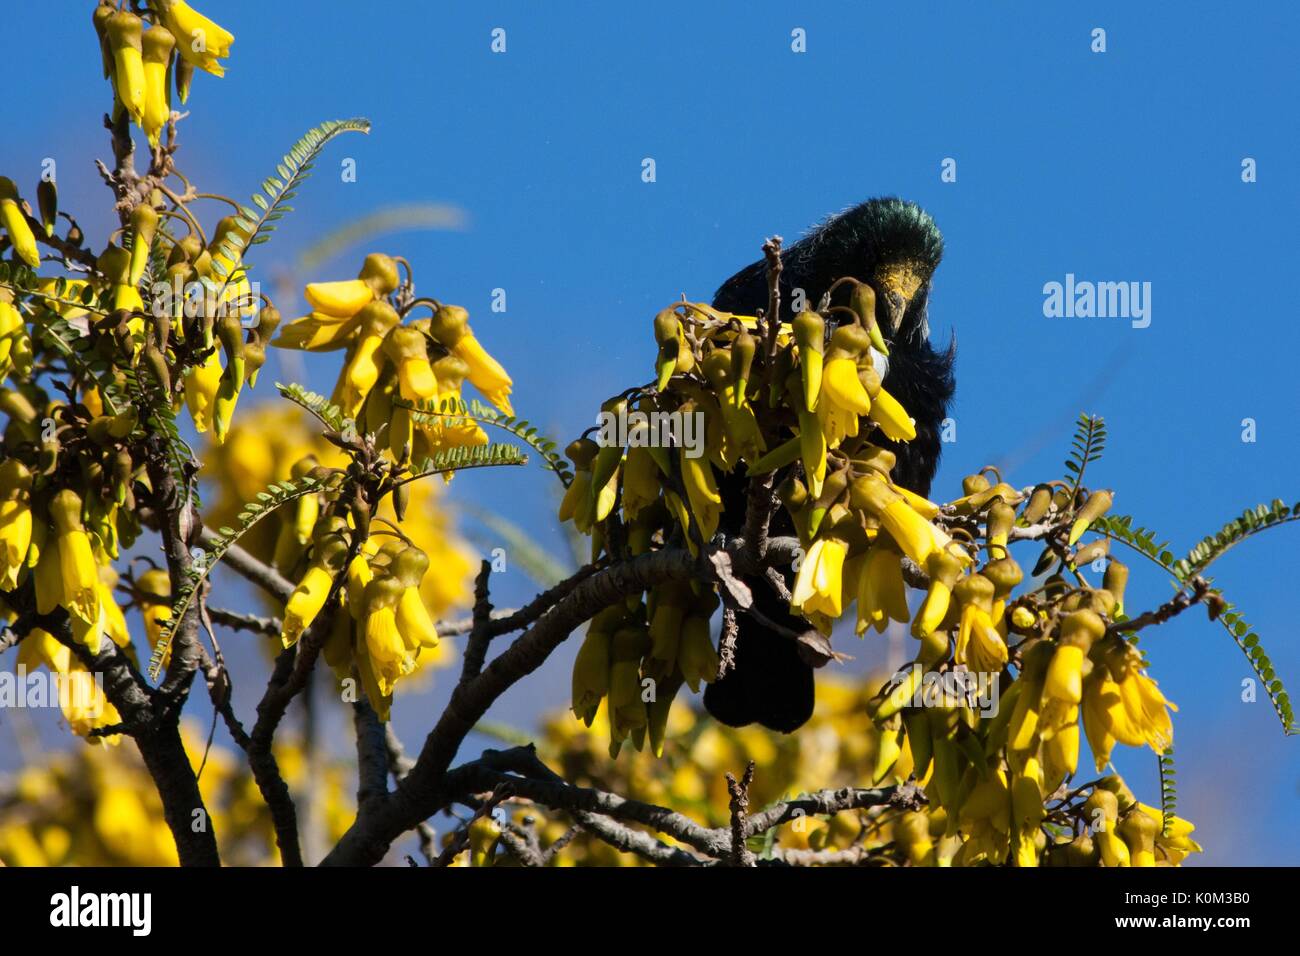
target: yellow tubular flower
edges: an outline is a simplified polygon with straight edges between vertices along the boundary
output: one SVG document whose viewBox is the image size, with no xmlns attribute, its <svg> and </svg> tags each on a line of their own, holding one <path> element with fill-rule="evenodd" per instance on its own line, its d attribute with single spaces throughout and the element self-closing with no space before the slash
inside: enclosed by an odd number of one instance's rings
<svg viewBox="0 0 1300 956">
<path fill-rule="evenodd" d="M 1004 640 L 993 626 L 988 611 L 969 603 L 963 608 L 954 656 L 957 664 L 967 664 L 972 671 L 990 673 L 1000 672 L 1008 658 L 1008 650 Z"/>
<path fill-rule="evenodd" d="M 349 417 L 355 417 L 368 394 L 378 381 L 384 357 L 379 352 L 385 341 L 385 336 L 400 320 L 395 310 L 385 301 L 377 300 L 364 307 L 356 317 L 359 324 L 359 338 L 350 348 L 348 359 L 340 373 L 339 382 L 339 403 Z"/>
<path fill-rule="evenodd" d="M 232 362 L 224 371 L 220 378 L 216 395 L 213 404 L 212 421 L 214 441 L 218 444 L 223 443 L 233 417 L 235 408 L 244 380 L 243 376 L 238 370 L 239 366 Z"/>
<path fill-rule="evenodd" d="M 270 344 L 274 347 L 317 352 L 332 351 L 344 348 L 352 341 L 359 324 L 352 316 L 342 318 L 319 312 L 313 312 L 309 315 L 298 318 L 281 327 L 277 336 Z"/>
<path fill-rule="evenodd" d="M 4 296 L 9 293 L 0 292 L 0 383 L 4 380 L 13 366 L 14 347 L 26 331 L 21 313 Z M 41 280 L 37 287 L 45 285 L 45 280 Z"/>
<path fill-rule="evenodd" d="M 609 614 L 598 615 L 593 619 L 575 660 L 572 676 L 571 708 L 576 717 L 591 727 L 602 700 L 609 691 L 611 633 L 608 629 Z M 608 609 L 621 616 L 621 608 Z"/>
<path fill-rule="evenodd" d="M 390 576 L 381 576 L 374 579 L 366 588 L 366 617 L 364 627 L 365 643 L 380 693 L 385 696 L 390 696 L 398 679 L 411 673 L 415 667 L 415 656 L 399 630 L 396 611 L 403 589 L 400 581 Z"/>
<path fill-rule="evenodd" d="M 332 582 L 332 574 L 321 564 L 313 563 L 295 588 L 286 605 L 282 627 L 282 643 L 286 648 L 294 644 L 319 613 L 328 597 Z"/>
<path fill-rule="evenodd" d="M 346 584 L 347 604 L 350 615 L 358 622 L 364 618 L 365 608 L 364 600 L 366 588 L 375 576 L 369 562 L 378 550 L 379 539 L 371 537 L 363 546 L 360 553 L 353 558 L 348 567 Z"/>
<path fill-rule="evenodd" d="M 1135 867 L 1149 867 L 1155 865 L 1155 841 L 1160 829 L 1160 824 L 1154 821 L 1141 811 L 1131 811 L 1124 816 L 1117 826 L 1117 833 L 1124 841 L 1130 852 L 1131 865 Z"/>
<path fill-rule="evenodd" d="M 170 579 L 167 571 L 162 569 L 152 569 L 142 574 L 137 578 L 136 585 L 141 594 L 141 612 L 147 637 L 152 648 L 156 648 L 162 636 L 163 625 L 171 620 L 171 594 Z M 172 652 L 169 647 L 162 666 L 165 668 Z"/>
<path fill-rule="evenodd" d="M 820 497 L 827 470 L 827 438 L 816 415 L 800 409 L 798 413 L 798 433 L 800 454 L 808 480 L 808 488 L 814 498 Z"/>
<path fill-rule="evenodd" d="M 489 441 L 486 433 L 474 419 L 451 416 L 437 417 L 423 416 L 417 436 L 427 443 L 427 448 L 419 441 L 416 446 L 416 459 L 422 454 L 432 455 L 443 448 L 486 445 Z M 461 390 L 468 368 L 462 360 L 453 355 L 445 355 L 431 365 L 432 378 L 436 383 L 435 404 L 441 408 L 458 409 L 461 404 Z"/>
<path fill-rule="evenodd" d="M 858 610 L 857 633 L 862 634 L 869 625 L 879 633 L 885 632 L 890 620 L 902 623 L 910 618 L 901 566 L 902 555 L 890 547 L 878 544 L 868 551 L 862 567 L 858 597 Z"/>
<path fill-rule="evenodd" d="M 1119 685 L 1105 672 L 1105 668 L 1096 668 L 1090 678 L 1084 682 L 1082 708 L 1084 729 L 1095 759 L 1097 770 L 1102 770 L 1109 761 L 1114 744 L 1119 742 L 1129 746 L 1142 746 L 1146 741 L 1145 736 L 1131 724 L 1122 699 Z"/>
<path fill-rule="evenodd" d="M 678 456 L 683 480 L 692 511 L 698 524 L 703 540 L 707 543 L 717 531 L 720 513 L 724 510 L 711 465 L 704 456 L 691 457 L 687 448 L 682 448 Z"/>
<path fill-rule="evenodd" d="M 11 591 L 17 587 L 18 576 L 25 563 L 32 540 L 33 526 L 30 497 L 32 475 L 29 469 L 15 457 L 0 463 L 0 590 Z"/>
<path fill-rule="evenodd" d="M 47 666 L 53 673 L 62 674 L 67 672 L 71 663 L 71 650 L 42 628 L 32 628 L 20 644 L 17 662 L 29 670 L 33 670 L 40 666 Z"/>
<path fill-rule="evenodd" d="M 1171 817 L 1167 834 L 1161 832 L 1165 824 L 1163 812 L 1160 808 L 1137 802 L 1134 812 L 1140 812 L 1152 820 L 1156 825 L 1155 845 L 1174 863 L 1179 863 L 1189 852 L 1201 852 L 1202 848 L 1198 843 L 1190 838 L 1190 834 L 1195 830 L 1195 826 L 1188 821 L 1175 815 Z"/>
<path fill-rule="evenodd" d="M 196 11 L 182 0 L 160 0 L 159 9 L 166 26 L 177 39 L 177 50 L 182 57 L 194 66 L 218 77 L 224 76 L 224 69 L 218 60 L 229 56 L 234 35 Z"/>
<path fill-rule="evenodd" d="M 304 295 L 314 312 L 330 317 L 341 319 L 350 319 L 375 298 L 374 290 L 362 279 L 309 283 L 304 290 Z"/>
<path fill-rule="evenodd" d="M 465 363 L 469 380 L 489 401 L 506 414 L 514 414 L 508 398 L 513 383 L 500 364 L 488 354 L 476 340 L 468 324 L 468 313 L 463 307 L 446 305 L 439 308 L 429 322 L 429 332 L 437 341 Z"/>
<path fill-rule="evenodd" d="M 0 222 L 9 238 L 15 254 L 21 260 L 33 269 L 38 269 L 41 263 L 34 234 L 19 203 L 17 190 L 11 179 L 0 177 Z"/>
<path fill-rule="evenodd" d="M 896 441 L 910 441 L 916 438 L 915 424 L 900 403 L 888 392 L 882 388 L 875 396 L 868 417 L 877 424 L 889 439 Z"/>
<path fill-rule="evenodd" d="M 873 474 L 855 480 L 852 486 L 854 507 L 863 507 L 878 518 L 907 556 L 923 567 L 932 552 L 938 550 L 945 550 L 951 539 L 941 530 L 921 516 L 903 497 L 892 490 L 881 478 Z"/>
<path fill-rule="evenodd" d="M 1163 696 L 1155 681 L 1134 667 L 1119 684 L 1120 695 L 1130 724 L 1153 750 L 1159 754 L 1173 745 L 1173 729 L 1169 709 L 1178 709 Z"/>
<path fill-rule="evenodd" d="M 1081 646 L 1063 644 L 1056 649 L 1048 669 L 1044 689 L 1046 695 L 1071 704 L 1078 704 L 1082 699 L 1082 669 L 1084 657 L 1084 650 Z"/>
<path fill-rule="evenodd" d="M 954 588 L 954 595 L 961 609 L 957 638 L 954 650 L 954 659 L 959 664 L 967 664 L 973 671 L 984 672 L 1000 670 L 1007 659 L 1005 644 L 993 623 L 993 597 L 996 589 L 990 579 L 976 572 L 964 578 Z"/>
<path fill-rule="evenodd" d="M 417 547 L 408 547 L 393 560 L 392 573 L 403 586 L 396 610 L 396 623 L 406 642 L 408 648 L 414 651 L 421 647 L 434 649 L 438 644 L 438 637 L 434 623 L 420 595 L 420 586 L 429 566 L 429 558 Z"/>
<path fill-rule="evenodd" d="M 407 402 L 419 402 L 432 398 L 438 393 L 439 383 L 428 357 L 428 346 L 424 335 L 416 328 L 409 326 L 395 326 L 389 331 L 383 341 L 384 354 L 397 366 L 399 393 Z"/>
<path fill-rule="evenodd" d="M 145 102 L 141 124 L 151 145 L 156 148 L 160 141 L 160 132 L 169 120 L 171 114 L 168 79 L 168 66 L 175 43 L 175 37 L 165 28 L 156 24 L 143 35 L 143 64 L 145 84 Z"/>
<path fill-rule="evenodd" d="M 120 736 L 115 734 L 107 737 L 89 736 L 92 730 L 120 723 L 120 717 L 113 704 L 109 702 L 87 668 L 73 657 L 70 669 L 59 686 L 60 705 L 70 728 L 76 734 L 87 738 L 89 743 L 116 745 L 120 743 Z"/>
<path fill-rule="evenodd" d="M 432 649 L 438 646 L 439 640 L 435 625 L 420 595 L 418 588 L 408 588 L 403 591 L 398 603 L 396 614 L 397 625 L 409 648 L 414 651 L 420 648 Z"/>
<path fill-rule="evenodd" d="M 842 540 L 833 536 L 825 536 L 814 542 L 799 569 L 793 590 L 791 602 L 792 609 L 805 615 L 820 612 L 837 619 L 842 612 L 842 574 L 844 561 L 847 554 L 847 544 Z"/>
<path fill-rule="evenodd" d="M 827 363 L 823 372 L 822 387 L 822 396 L 859 415 L 868 414 L 872 401 L 858 377 L 856 362 L 850 357 L 837 357 Z"/>
<path fill-rule="evenodd" d="M 710 636 L 709 617 L 694 614 L 687 617 L 683 625 L 677 656 L 677 662 L 680 673 L 693 692 L 698 692 L 700 682 L 712 683 L 718 672 L 719 658 Z"/>
<path fill-rule="evenodd" d="M 470 329 L 466 328 L 465 333 L 453 348 L 453 353 L 466 362 L 470 369 L 468 377 L 473 385 L 497 408 L 506 415 L 514 415 L 509 398 L 512 388 L 512 380 L 503 367 L 480 344 Z"/>
<path fill-rule="evenodd" d="M 142 32 L 143 24 L 140 18 L 127 10 L 119 10 L 107 19 L 106 26 L 109 45 L 114 59 L 114 86 L 119 100 L 137 125 L 142 125 L 147 89 L 142 53 Z"/>
<path fill-rule="evenodd" d="M 582 470 L 575 472 L 573 480 L 564 495 L 558 513 L 558 520 L 562 522 L 573 519 L 578 530 L 583 532 L 590 527 L 590 521 L 583 522 L 583 510 L 590 514 L 590 494 L 591 472 Z"/>
<path fill-rule="evenodd" d="M 906 502 L 926 520 L 932 520 L 940 514 L 942 509 L 940 505 L 927 499 L 904 487 L 890 483 L 890 488 L 903 497 Z"/>
<path fill-rule="evenodd" d="M 825 322 L 821 315 L 813 311 L 802 311 L 793 319 L 792 327 L 798 350 L 802 388 L 802 402 L 803 410 L 810 413 L 817 410 L 822 387 Z"/>
<path fill-rule="evenodd" d="M 213 421 L 218 392 L 222 383 L 222 369 L 217 351 L 214 347 L 209 353 L 203 364 L 192 369 L 184 380 L 184 391 L 185 403 L 191 414 L 196 431 L 200 433 L 207 432 Z"/>
<path fill-rule="evenodd" d="M 1073 775 L 1077 768 L 1080 736 L 1078 722 L 1079 706 L 1070 704 L 1064 712 L 1061 723 L 1050 736 L 1045 739 L 1043 744 L 1044 776 L 1053 791 L 1066 778 Z"/>
<path fill-rule="evenodd" d="M 933 551 L 927 559 L 925 566 L 930 581 L 925 598 L 912 623 L 912 633 L 914 637 L 924 640 L 942 624 L 949 610 L 953 589 L 961 572 L 961 563 L 948 551 Z"/>
<path fill-rule="evenodd" d="M 125 648 L 130 644 L 131 640 L 125 617 L 113 595 L 113 585 L 116 579 L 116 574 L 111 568 L 101 567 L 101 579 L 99 587 L 99 602 L 101 613 L 99 629 L 111 639 L 117 646 Z"/>
<path fill-rule="evenodd" d="M 654 503 L 659 498 L 659 470 L 649 449 L 641 446 L 629 447 L 622 469 L 622 479 L 623 489 L 622 510 L 626 519 L 630 521 L 635 519 L 642 509 Z"/>
<path fill-rule="evenodd" d="M 99 619 L 98 594 L 99 574 L 89 539 L 83 527 L 81 519 L 82 500 L 74 491 L 65 488 L 56 494 L 50 503 L 48 510 L 53 524 L 61 575 L 59 603 L 84 622 L 97 623 Z M 92 650 L 98 650 L 98 633 Z"/>
<path fill-rule="evenodd" d="M 639 661 L 648 648 L 649 638 L 645 628 L 629 625 L 618 629 L 612 637 L 610 655 L 611 663 L 609 687 L 609 714 L 612 741 L 621 741 L 635 728 L 648 725 L 648 716 L 640 682 Z"/>
</svg>

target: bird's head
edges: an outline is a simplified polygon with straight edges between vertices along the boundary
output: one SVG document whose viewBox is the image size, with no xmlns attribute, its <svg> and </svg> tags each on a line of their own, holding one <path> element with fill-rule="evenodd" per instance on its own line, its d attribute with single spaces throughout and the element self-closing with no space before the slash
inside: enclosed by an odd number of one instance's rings
<svg viewBox="0 0 1300 956">
<path fill-rule="evenodd" d="M 816 308 L 823 294 L 840 278 L 850 277 L 869 284 L 876 294 L 877 319 L 887 340 L 901 344 L 918 343 L 928 338 L 927 307 L 930 282 L 943 254 L 943 238 L 933 219 L 916 204 L 895 198 L 872 199 L 828 218 L 782 252 L 782 318 L 789 322 L 798 301 L 793 293 L 800 288 L 809 308 Z M 766 266 L 761 259 L 737 273 L 719 289 L 713 304 L 726 311 L 750 314 L 767 303 Z M 847 305 L 851 291 L 847 284 L 838 287 L 832 297 L 832 305 Z"/>
<path fill-rule="evenodd" d="M 909 338 L 916 334 L 927 335 L 925 308 L 931 280 L 943 253 L 942 236 L 933 219 L 917 205 L 893 198 L 867 204 L 875 220 L 873 227 L 876 237 L 877 260 L 868 281 L 876 291 L 883 315 L 877 317 L 886 324 L 886 334 L 892 337 Z"/>
<path fill-rule="evenodd" d="M 931 280 L 943 254 L 942 235 L 931 216 L 914 203 L 894 198 L 882 198 L 868 201 L 842 214 L 828 231 L 843 232 L 838 243 L 848 256 L 845 273 L 871 285 L 877 296 L 877 317 L 886 338 L 892 341 L 909 341 L 928 337 L 926 308 Z"/>
</svg>

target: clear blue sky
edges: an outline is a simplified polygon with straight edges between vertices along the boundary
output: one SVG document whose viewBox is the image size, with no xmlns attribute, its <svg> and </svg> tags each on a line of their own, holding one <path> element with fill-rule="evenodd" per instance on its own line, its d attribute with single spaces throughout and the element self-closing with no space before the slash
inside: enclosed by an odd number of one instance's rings
<svg viewBox="0 0 1300 956">
<path fill-rule="evenodd" d="M 1292 114 L 1300 14 L 1293 4 L 1089 4 L 1086 12 L 1038 3 L 819 4 L 805 12 L 779 3 L 596 4 L 271 3 L 233 0 L 199 5 L 237 35 L 227 78 L 196 77 L 179 162 L 204 188 L 246 196 L 300 132 L 324 118 L 368 115 L 374 134 L 340 141 L 324 159 L 262 263 L 286 262 L 321 232 L 396 201 L 446 201 L 467 211 L 466 229 L 390 236 L 380 244 L 413 260 L 422 291 L 469 307 L 480 335 L 515 375 L 517 409 L 561 438 L 588 426 L 599 400 L 648 374 L 650 317 L 679 293 L 705 299 L 774 232 L 791 239 L 823 215 L 876 194 L 919 201 L 942 226 L 948 251 L 934 283 L 931 317 L 936 339 L 958 334 L 957 442 L 947 446 L 936 495 L 985 462 L 1002 462 L 1019 485 L 1058 475 L 1074 418 L 1082 409 L 1106 416 L 1111 444 L 1091 480 L 1118 487 L 1116 508 L 1159 530 L 1182 550 L 1251 503 L 1300 498 L 1294 304 L 1297 127 Z M 1181 709 L 1176 724 L 1183 812 L 1199 824 L 1209 863 L 1295 863 L 1300 849 L 1300 741 L 1284 739 L 1269 704 L 1239 701 L 1247 664 L 1219 627 L 1192 612 L 1143 641 L 1165 690 Z M 108 152 L 96 122 L 109 101 L 89 26 L 89 4 L 61 0 L 6 9 L 11 103 L 0 132 L 0 170 L 30 189 L 43 156 L 57 157 L 65 206 L 103 200 L 90 160 Z M 1238 549 L 1217 566 L 1217 582 L 1259 631 L 1283 678 L 1300 687 L 1300 648 L 1295 639 L 1296 531 L 1285 528 Z M 1042 286 L 1070 272 L 1080 279 L 1152 283 L 1152 324 L 1140 330 L 1121 319 L 1045 319 Z M 453 496 L 498 509 L 559 548 L 549 476 L 536 472 L 461 476 Z M 565 646 L 535 680 L 516 688 L 491 716 L 520 723 L 563 700 L 573 648 Z M 1118 765 L 1145 799 L 1155 797 L 1153 757 L 1126 752 Z M 1169 584 L 1134 563 L 1133 607 L 1159 603 Z M 413 741 L 427 724 L 428 702 L 398 710 L 402 732 Z M 500 583 L 502 604 L 526 598 L 529 585 L 513 570 Z M 353 275 L 361 249 L 332 262 L 328 277 Z M 308 384 L 327 391 L 335 366 L 318 364 Z M 489 312 L 491 289 L 507 290 L 508 313 Z M 507 53 L 490 52 L 490 30 L 506 29 Z M 108 220 L 86 215 L 83 222 L 99 244 Z M 357 182 L 341 182 L 339 162 L 356 159 Z M 1241 182 L 1243 158 L 1257 160 L 1258 182 Z M 957 182 L 940 182 L 941 161 L 957 160 Z M 806 29 L 807 53 L 791 52 L 793 28 Z M 641 182 L 643 158 L 655 158 L 658 182 Z M 1106 29 L 1106 53 L 1090 52 L 1095 27 Z M 1244 418 L 1256 421 L 1257 441 L 1242 442 Z"/>
</svg>

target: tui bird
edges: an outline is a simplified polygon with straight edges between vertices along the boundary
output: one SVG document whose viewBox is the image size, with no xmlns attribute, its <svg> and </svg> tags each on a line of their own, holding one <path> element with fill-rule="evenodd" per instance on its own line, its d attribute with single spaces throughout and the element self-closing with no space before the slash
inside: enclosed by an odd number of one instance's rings
<svg viewBox="0 0 1300 956">
<path fill-rule="evenodd" d="M 943 253 L 942 235 L 931 217 L 916 205 L 896 198 L 872 199 L 826 220 L 781 253 L 781 321 L 790 322 L 799 303 L 816 310 L 823 294 L 838 278 L 849 276 L 871 285 L 876 294 L 879 324 L 891 352 L 882 371 L 883 385 L 914 418 L 917 437 L 909 443 L 893 443 L 879 435 L 872 441 L 896 453 L 895 483 L 927 496 L 940 458 L 940 429 L 954 391 L 955 336 L 942 354 L 930 347 L 927 308 L 930 281 Z M 703 700 L 708 711 L 722 723 L 740 727 L 755 722 L 777 731 L 791 733 L 811 717 L 815 700 L 813 668 L 802 656 L 797 643 L 764 627 L 744 612 L 738 616 L 734 666 L 722 679 L 708 686 Z M 762 259 L 736 273 L 718 289 L 712 305 L 722 311 L 751 315 L 768 305 L 767 264 Z M 766 618 L 795 631 L 807 630 L 806 622 L 790 614 L 788 604 L 765 582 L 751 582 L 756 607 Z M 731 534 L 743 527 L 746 498 L 743 477 L 723 483 L 724 519 Z M 773 517 L 772 534 L 793 534 L 788 516 L 780 509 Z M 831 305 L 847 305 L 850 291 L 845 283 L 833 295 Z"/>
</svg>

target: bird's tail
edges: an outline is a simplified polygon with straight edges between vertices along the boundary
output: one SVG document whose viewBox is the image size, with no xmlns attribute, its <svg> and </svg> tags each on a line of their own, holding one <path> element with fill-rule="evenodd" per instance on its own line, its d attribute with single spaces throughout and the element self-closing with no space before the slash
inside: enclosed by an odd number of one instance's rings
<svg viewBox="0 0 1300 956">
<path fill-rule="evenodd" d="M 723 723 L 737 727 L 755 723 L 779 732 L 788 733 L 803 725 L 813 713 L 815 698 L 813 668 L 800 656 L 796 642 L 788 637 L 775 633 L 743 611 L 737 617 L 738 631 L 733 668 L 720 680 L 708 686 L 704 696 L 705 707 L 713 717 Z M 806 629 L 807 623 L 791 616 L 786 605 L 762 583 L 754 589 L 755 602 L 765 617 L 797 632 Z"/>
</svg>

